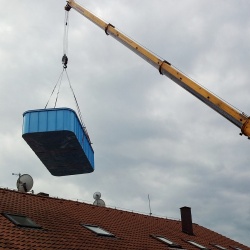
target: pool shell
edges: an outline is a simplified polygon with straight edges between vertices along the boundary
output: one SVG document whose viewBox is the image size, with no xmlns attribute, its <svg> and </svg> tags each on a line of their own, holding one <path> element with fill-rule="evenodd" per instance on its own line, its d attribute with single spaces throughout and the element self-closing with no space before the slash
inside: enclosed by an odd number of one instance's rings
<svg viewBox="0 0 250 250">
<path fill-rule="evenodd" d="M 46 109 L 30 110 L 23 113 L 23 129 L 22 136 L 27 143 L 46 167 L 53 176 L 62 176 L 79 174 L 90 173 L 94 171 L 94 152 L 89 138 L 81 124 L 75 112 L 69 108 L 56 108 L 52 109 Z"/>
</svg>

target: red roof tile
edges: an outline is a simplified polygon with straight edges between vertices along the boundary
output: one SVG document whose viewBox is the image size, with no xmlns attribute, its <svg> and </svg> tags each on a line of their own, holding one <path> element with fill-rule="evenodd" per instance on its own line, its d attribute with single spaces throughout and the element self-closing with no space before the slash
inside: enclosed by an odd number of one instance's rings
<svg viewBox="0 0 250 250">
<path fill-rule="evenodd" d="M 107 249 L 111 250 L 116 249 L 144 249 L 169 249 L 165 243 L 155 239 L 152 235 L 158 235 L 163 236 L 175 243 L 181 245 L 184 249 L 197 250 L 198 248 L 189 244 L 186 240 L 191 240 L 210 249 L 218 249 L 209 243 L 215 243 L 228 249 L 233 246 L 238 247 L 243 250 L 250 250 L 250 248 L 212 231 L 197 224 L 193 224 L 194 236 L 183 233 L 180 221 L 161 218 L 104 207 L 100 207 L 84 203 L 30 194 L 22 193 L 10 190 L 0 189 L 0 213 L 7 213 L 25 215 L 43 228 L 41 229 L 26 228 L 17 226 L 4 216 L 0 216 L 0 249 L 68 249 L 66 250 L 81 249 Z M 98 226 L 115 235 L 115 237 L 99 236 L 95 233 L 83 227 L 81 224 L 89 224 Z"/>
</svg>

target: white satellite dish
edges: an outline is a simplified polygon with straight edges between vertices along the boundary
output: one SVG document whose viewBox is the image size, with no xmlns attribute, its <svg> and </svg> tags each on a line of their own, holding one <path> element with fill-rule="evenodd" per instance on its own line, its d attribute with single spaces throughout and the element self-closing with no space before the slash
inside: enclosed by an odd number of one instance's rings
<svg viewBox="0 0 250 250">
<path fill-rule="evenodd" d="M 18 191 L 23 192 L 29 192 L 33 186 L 33 179 L 30 175 L 26 174 L 22 174 L 24 175 L 20 175 L 18 179 L 16 184 Z"/>
<path fill-rule="evenodd" d="M 105 207 L 105 203 L 101 198 L 100 200 L 101 194 L 100 192 L 95 192 L 93 195 L 93 197 L 95 200 L 93 204 L 93 205 Z"/>
<path fill-rule="evenodd" d="M 104 207 L 106 206 L 104 201 L 101 199 L 97 199 L 99 200 L 95 200 L 93 204 L 94 205 Z"/>
<path fill-rule="evenodd" d="M 93 198 L 96 200 L 100 199 L 101 197 L 101 193 L 100 192 L 96 192 L 93 194 Z"/>
</svg>

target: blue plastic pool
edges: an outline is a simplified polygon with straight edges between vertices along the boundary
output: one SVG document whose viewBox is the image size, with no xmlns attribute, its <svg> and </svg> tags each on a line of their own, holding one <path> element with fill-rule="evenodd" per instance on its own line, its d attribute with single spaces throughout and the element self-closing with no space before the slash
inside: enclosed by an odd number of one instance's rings
<svg viewBox="0 0 250 250">
<path fill-rule="evenodd" d="M 79 174 L 90 173 L 94 171 L 94 152 L 89 138 L 82 126 L 76 114 L 72 109 L 66 108 L 56 108 L 52 109 L 48 109 L 30 110 L 23 113 L 23 127 L 22 136 L 24 139 L 53 176 L 62 176 Z"/>
</svg>

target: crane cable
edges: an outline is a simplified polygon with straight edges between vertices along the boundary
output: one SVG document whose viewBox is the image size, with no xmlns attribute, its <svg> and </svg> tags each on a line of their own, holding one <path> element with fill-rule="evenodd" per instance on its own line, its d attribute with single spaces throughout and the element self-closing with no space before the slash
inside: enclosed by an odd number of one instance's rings
<svg viewBox="0 0 250 250">
<path fill-rule="evenodd" d="M 62 66 L 66 69 L 67 67 L 68 59 L 67 55 L 68 51 L 68 30 L 69 24 L 68 26 L 69 20 L 69 11 L 65 10 L 64 28 L 63 45 L 63 53 L 62 62 L 64 66 Z"/>
<path fill-rule="evenodd" d="M 54 93 L 57 86 L 59 84 L 57 95 L 54 107 L 55 109 L 58 97 L 61 84 L 63 75 L 64 69 L 63 70 L 59 76 L 59 77 L 55 85 L 49 98 L 45 106 L 45 110 L 46 109 L 48 105 L 53 94 Z"/>
<path fill-rule="evenodd" d="M 68 75 L 67 70 L 68 56 L 67 58 L 68 50 L 68 36 L 69 12 L 66 8 L 65 11 L 64 27 L 63 44 L 63 55 L 62 59 L 63 69 L 54 87 L 47 103 L 45 106 L 45 110 L 46 109 L 51 98 L 57 87 L 58 87 L 58 89 L 54 106 L 55 109 L 59 95 L 64 72 L 65 72 L 69 85 L 70 88 L 73 95 L 77 110 L 77 111 L 81 125 L 82 126 L 87 137 L 90 143 L 91 143 L 90 138 L 87 131 L 86 127 L 83 121 L 81 111 L 75 94 Z"/>
</svg>

